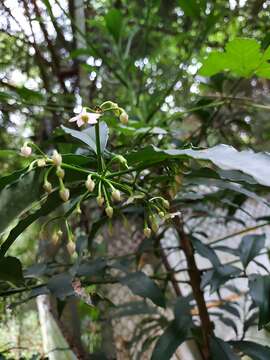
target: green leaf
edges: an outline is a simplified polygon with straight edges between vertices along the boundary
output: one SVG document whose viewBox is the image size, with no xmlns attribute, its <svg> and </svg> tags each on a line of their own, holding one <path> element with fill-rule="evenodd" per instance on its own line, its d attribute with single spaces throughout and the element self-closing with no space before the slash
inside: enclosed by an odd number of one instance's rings
<svg viewBox="0 0 270 360">
<path fill-rule="evenodd" d="M 270 65 L 268 62 L 270 52 L 269 48 L 262 54 L 260 51 L 260 44 L 255 39 L 237 38 L 227 43 L 225 52 L 220 52 L 214 51 L 203 61 L 203 65 L 199 71 L 199 74 L 203 76 L 211 76 L 226 70 L 230 71 L 239 76 L 245 77 L 249 77 L 255 74 L 259 76 L 269 78 L 270 76 Z"/>
<path fill-rule="evenodd" d="M 140 272 L 135 272 L 131 273 L 124 277 L 120 279 L 120 282 L 124 285 L 128 286 L 133 293 L 137 295 L 141 296 L 145 298 L 149 298 L 152 302 L 161 307 L 165 307 L 165 299 L 164 295 L 160 289 L 155 283 L 155 282 L 142 272 L 138 271 Z"/>
<path fill-rule="evenodd" d="M 193 325 L 193 323 L 191 313 L 191 308 L 187 299 L 183 297 L 178 297 L 175 304 L 174 309 L 174 321 L 179 331 L 185 329 L 186 333 Z"/>
<path fill-rule="evenodd" d="M 178 0 L 178 3 L 181 8 L 184 12 L 186 16 L 188 16 L 192 18 L 197 18 L 200 16 L 200 12 L 204 7 L 204 1 L 198 0 L 188 0 L 190 1 L 182 0 Z"/>
<path fill-rule="evenodd" d="M 215 252 L 210 246 L 203 243 L 203 242 L 198 239 L 195 239 L 193 236 L 192 241 L 196 251 L 203 257 L 207 258 L 211 263 L 214 267 L 219 267 L 217 266 L 221 265 L 218 257 Z"/>
<path fill-rule="evenodd" d="M 21 220 L 18 223 L 10 232 L 7 238 L 1 246 L 0 249 L 0 257 L 4 255 L 19 235 L 30 225 L 35 221 L 41 217 L 45 216 L 54 211 L 57 207 L 63 203 L 59 196 L 58 191 L 49 196 L 46 202 L 37 210 Z M 70 196 L 71 199 L 83 193 L 85 189 L 81 188 L 76 189 L 72 189 Z"/>
<path fill-rule="evenodd" d="M 236 267 L 229 265 L 219 265 L 221 266 L 216 266 L 215 269 L 207 271 L 203 274 L 201 286 L 203 288 L 207 286 L 208 285 L 210 285 L 211 291 L 212 292 L 214 292 L 220 288 L 220 286 L 232 278 L 238 275 L 242 271 Z"/>
<path fill-rule="evenodd" d="M 157 342 L 153 351 L 151 358 L 151 360 L 170 360 L 172 356 L 180 345 L 186 340 L 187 336 L 186 337 L 186 332 L 183 330 L 179 330 L 174 320 L 171 323 L 160 337 Z"/>
<path fill-rule="evenodd" d="M 96 148 L 96 144 L 95 127 L 93 126 L 81 131 L 75 130 L 62 126 L 61 127 L 64 131 L 66 133 L 79 140 L 85 144 L 92 150 L 96 153 L 97 152 Z M 99 121 L 100 130 L 100 134 L 101 152 L 103 153 L 106 147 L 109 133 L 109 131 L 108 127 L 106 123 L 101 121 L 100 123 Z"/>
<path fill-rule="evenodd" d="M 105 16 L 105 23 L 108 30 L 115 40 L 117 42 L 119 39 L 120 38 L 123 26 L 123 17 L 121 13 L 118 9 L 114 8 L 113 7 Z"/>
<path fill-rule="evenodd" d="M 270 347 L 266 346 L 256 343 L 248 341 L 233 341 L 231 342 L 230 342 L 235 349 L 242 352 L 253 360 L 269 360 L 270 358 Z"/>
<path fill-rule="evenodd" d="M 240 360 L 240 357 L 234 353 L 230 345 L 222 340 L 216 337 L 212 337 L 210 340 L 210 344 L 211 354 L 212 355 L 211 359 L 214 360 Z"/>
<path fill-rule="evenodd" d="M 259 234 L 255 234 L 251 235 L 247 235 L 243 237 L 239 246 L 239 255 L 242 263 L 245 268 L 247 267 L 250 262 L 251 261 L 257 256 L 258 256 L 260 252 L 265 245 L 265 236 L 264 234 L 258 235 Z"/>
<path fill-rule="evenodd" d="M 14 219 L 20 215 L 22 211 L 26 209 L 35 201 L 40 198 L 40 193 L 41 189 L 40 185 L 41 181 L 40 182 L 41 172 L 39 171 L 33 171 L 25 174 L 22 172 L 18 172 L 9 176 L 2 180 L 3 184 L 10 180 L 13 183 L 9 186 L 5 186 L 0 193 L 0 201 L 1 205 L 0 212 L 0 233 L 4 231 L 10 224 Z M 17 182 L 13 182 L 16 178 Z"/>
<path fill-rule="evenodd" d="M 22 263 L 15 257 L 8 256 L 0 259 L 0 280 L 3 281 L 8 281 L 14 283 L 12 284 L 21 285 L 23 284 L 23 282 Z"/>
<path fill-rule="evenodd" d="M 58 298 L 62 300 L 66 299 L 65 298 L 74 294 L 74 290 L 72 286 L 72 277 L 71 275 L 66 273 L 62 273 L 54 276 L 48 281 L 47 286 L 51 293 Z"/>
<path fill-rule="evenodd" d="M 260 329 L 265 325 L 267 325 L 270 321 L 270 276 L 268 275 L 263 276 L 255 274 L 249 276 L 249 282 L 250 294 L 252 298 L 255 303 L 259 308 L 259 329 Z"/>
<path fill-rule="evenodd" d="M 126 156 L 129 164 L 130 165 L 135 165 L 144 167 L 163 162 L 168 159 L 193 159 L 209 161 L 218 167 L 224 170 L 238 170 L 244 172 L 242 173 L 252 176 L 260 185 L 270 186 L 270 155 L 267 153 L 256 153 L 251 150 L 238 151 L 229 145 L 220 144 L 211 148 L 201 150 L 189 149 L 184 149 L 180 150 L 176 149 L 170 150 L 164 150 L 153 146 L 149 146 L 137 151 L 132 152 Z"/>
</svg>

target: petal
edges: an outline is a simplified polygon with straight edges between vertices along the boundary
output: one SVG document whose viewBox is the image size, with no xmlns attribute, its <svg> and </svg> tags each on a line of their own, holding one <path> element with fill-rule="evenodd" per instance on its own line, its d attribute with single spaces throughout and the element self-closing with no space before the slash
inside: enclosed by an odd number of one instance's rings
<svg viewBox="0 0 270 360">
<path fill-rule="evenodd" d="M 84 125 L 84 121 L 79 117 L 77 120 L 77 126 L 80 127 Z"/>
<path fill-rule="evenodd" d="M 88 120 L 88 124 L 95 124 L 97 123 L 97 119 L 102 115 L 100 114 L 92 113 L 88 113 L 89 117 Z"/>
<path fill-rule="evenodd" d="M 69 121 L 69 122 L 73 122 L 78 121 L 79 116 L 78 115 L 74 117 L 72 117 Z"/>
</svg>

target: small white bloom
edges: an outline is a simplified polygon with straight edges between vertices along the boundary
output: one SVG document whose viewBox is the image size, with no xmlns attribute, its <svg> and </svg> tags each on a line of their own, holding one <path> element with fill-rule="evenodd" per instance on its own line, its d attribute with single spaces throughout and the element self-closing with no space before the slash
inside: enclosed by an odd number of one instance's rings
<svg viewBox="0 0 270 360">
<path fill-rule="evenodd" d="M 65 188 L 63 188 L 63 189 L 59 191 L 60 198 L 65 202 L 67 202 L 69 200 L 70 194 L 69 189 Z"/>
<path fill-rule="evenodd" d="M 38 167 L 45 167 L 46 165 L 46 160 L 44 159 L 38 159 L 37 163 Z"/>
<path fill-rule="evenodd" d="M 126 125 L 128 122 L 129 117 L 127 113 L 124 111 L 120 114 L 120 117 L 119 118 L 121 123 Z"/>
<path fill-rule="evenodd" d="M 93 191 L 95 187 L 95 182 L 91 179 L 91 175 L 88 175 L 88 177 L 85 183 L 85 185 L 87 189 L 89 192 L 93 192 Z"/>
<path fill-rule="evenodd" d="M 100 114 L 87 112 L 85 108 L 84 107 L 80 114 L 70 119 L 69 122 L 77 122 L 77 126 L 80 127 L 85 124 L 90 124 L 92 125 L 97 123 L 97 119 L 102 115 Z"/>
<path fill-rule="evenodd" d="M 54 150 L 53 153 L 52 158 L 52 162 L 53 160 L 54 165 L 59 166 L 57 167 L 61 166 L 62 162 L 62 158 L 61 154 L 59 154 L 57 150 Z"/>
<path fill-rule="evenodd" d="M 149 227 L 145 227 L 147 228 L 144 228 L 144 234 L 146 238 L 150 238 L 152 232 L 150 228 Z"/>
<path fill-rule="evenodd" d="M 113 216 L 113 208 L 111 206 L 107 206 L 109 207 L 106 207 L 105 211 L 107 216 L 111 219 Z"/>
<path fill-rule="evenodd" d="M 27 145 L 27 143 L 23 145 L 20 150 L 20 154 L 25 157 L 27 157 L 31 156 L 32 152 L 32 148 L 31 147 Z"/>
<path fill-rule="evenodd" d="M 120 200 L 121 202 L 121 195 L 119 190 L 114 190 L 112 193 L 112 197 L 114 200 L 119 202 Z"/>
</svg>

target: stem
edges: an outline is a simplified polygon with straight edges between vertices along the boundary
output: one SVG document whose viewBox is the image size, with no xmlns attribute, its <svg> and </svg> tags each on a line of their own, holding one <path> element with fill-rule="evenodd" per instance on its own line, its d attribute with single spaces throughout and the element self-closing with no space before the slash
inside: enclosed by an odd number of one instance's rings
<svg viewBox="0 0 270 360">
<path fill-rule="evenodd" d="M 101 152 L 100 140 L 99 121 L 95 126 L 96 143 L 97 156 L 98 164 L 98 170 L 100 173 L 103 169 L 102 157 Z"/>
<path fill-rule="evenodd" d="M 202 351 L 203 356 L 205 360 L 210 360 L 210 353 L 209 338 L 213 332 L 212 325 L 210 319 L 203 292 L 201 289 L 201 274 L 197 266 L 194 255 L 194 250 L 191 242 L 184 230 L 182 219 L 179 217 L 175 217 L 174 222 L 175 228 L 178 234 L 181 245 L 187 261 L 188 267 L 188 272 L 193 293 L 198 309 L 201 322 L 201 328 L 203 340 Z"/>
</svg>

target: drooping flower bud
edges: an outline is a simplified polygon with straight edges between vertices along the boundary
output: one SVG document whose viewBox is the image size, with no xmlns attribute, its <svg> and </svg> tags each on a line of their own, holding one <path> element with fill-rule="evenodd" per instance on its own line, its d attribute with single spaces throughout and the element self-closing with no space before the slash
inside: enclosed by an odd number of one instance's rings
<svg viewBox="0 0 270 360">
<path fill-rule="evenodd" d="M 43 159 L 38 159 L 37 164 L 38 167 L 45 167 L 46 165 L 46 160 L 42 158 Z"/>
<path fill-rule="evenodd" d="M 56 173 L 57 177 L 61 179 L 63 179 L 65 175 L 65 173 L 64 169 L 63 169 L 60 167 L 58 167 Z"/>
<path fill-rule="evenodd" d="M 52 160 L 54 164 L 55 165 L 60 167 L 62 163 L 62 158 L 61 154 L 59 154 L 57 150 L 55 150 L 53 151 Z"/>
<path fill-rule="evenodd" d="M 126 167 L 127 167 L 127 160 L 121 155 L 117 155 L 115 158 L 123 165 Z"/>
<path fill-rule="evenodd" d="M 97 200 L 97 203 L 99 207 L 102 207 L 104 203 L 104 197 L 100 196 L 98 196 L 96 200 Z"/>
<path fill-rule="evenodd" d="M 46 180 L 43 185 L 43 188 L 49 195 L 52 191 L 52 184 L 48 181 Z"/>
<path fill-rule="evenodd" d="M 113 208 L 111 206 L 107 206 L 105 210 L 107 216 L 111 219 L 113 215 Z"/>
<path fill-rule="evenodd" d="M 32 148 L 25 143 L 21 148 L 20 150 L 20 154 L 25 157 L 27 157 L 31 156 L 32 152 Z"/>
<path fill-rule="evenodd" d="M 57 233 L 57 235 L 60 237 L 58 238 L 62 238 L 63 234 L 62 230 L 58 230 Z"/>
<path fill-rule="evenodd" d="M 125 125 L 128 123 L 128 119 L 129 119 L 128 115 L 125 111 L 121 111 L 123 112 L 121 113 L 119 118 L 121 123 Z"/>
<path fill-rule="evenodd" d="M 61 199 L 65 202 L 67 202 L 68 201 L 70 196 L 70 191 L 68 190 L 70 189 L 64 188 L 60 190 L 59 193 Z"/>
<path fill-rule="evenodd" d="M 161 218 L 163 218 L 165 215 L 166 214 L 162 211 L 161 211 L 158 213 Z"/>
<path fill-rule="evenodd" d="M 150 228 L 148 227 L 144 228 L 144 231 L 143 231 L 146 238 L 150 238 L 152 232 Z"/>
<path fill-rule="evenodd" d="M 168 200 L 164 199 L 162 200 L 163 206 L 167 209 L 171 208 L 170 207 L 170 204 Z"/>
<path fill-rule="evenodd" d="M 121 202 L 121 195 L 119 190 L 116 189 L 112 191 L 112 197 L 114 200 L 119 202 L 120 200 Z"/>
<path fill-rule="evenodd" d="M 95 182 L 92 180 L 91 175 L 88 175 L 87 179 L 85 183 L 85 185 L 87 189 L 89 192 L 93 192 L 93 191 L 95 187 Z"/>
<path fill-rule="evenodd" d="M 73 255 L 75 253 L 76 247 L 75 243 L 73 241 L 69 241 L 67 245 L 67 249 L 70 255 Z"/>
</svg>

